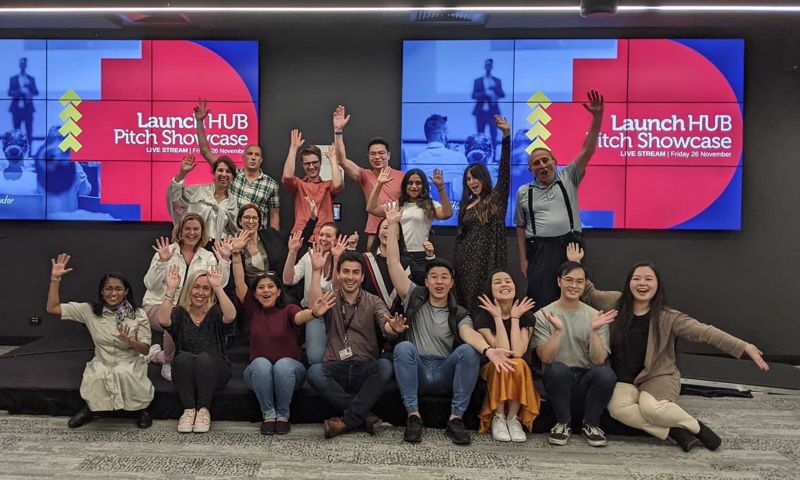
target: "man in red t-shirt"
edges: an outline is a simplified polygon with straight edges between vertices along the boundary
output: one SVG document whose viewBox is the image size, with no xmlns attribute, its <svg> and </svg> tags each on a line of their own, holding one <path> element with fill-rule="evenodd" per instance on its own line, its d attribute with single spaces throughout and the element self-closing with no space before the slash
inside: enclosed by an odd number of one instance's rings
<svg viewBox="0 0 800 480">
<path fill-rule="evenodd" d="M 384 167 L 389 167 L 390 155 L 390 149 L 387 141 L 378 137 L 371 139 L 368 145 L 368 158 L 371 169 L 361 167 L 346 157 L 343 135 L 343 131 L 350 119 L 350 115 L 345 115 L 345 106 L 339 105 L 333 115 L 333 121 L 336 155 L 344 169 L 346 176 L 359 183 L 364 193 L 365 203 L 375 187 L 378 176 Z M 379 201 L 381 205 L 391 201 L 396 201 L 400 198 L 402 180 L 405 172 L 392 169 L 391 174 L 391 181 L 384 186 L 380 194 Z M 365 231 L 367 235 L 367 249 L 371 249 L 381 218 L 368 213 Z"/>
<path fill-rule="evenodd" d="M 332 200 L 343 188 L 343 180 L 341 171 L 335 158 L 330 158 L 331 170 L 331 180 L 323 181 L 320 176 L 322 163 L 322 155 L 320 149 L 312 144 L 302 147 L 305 142 L 299 129 L 292 129 L 291 134 L 291 141 L 282 176 L 282 184 L 294 195 L 295 215 L 295 222 L 291 233 L 302 231 L 310 218 L 311 210 L 311 200 L 318 208 L 318 222 L 313 234 L 312 239 L 316 238 L 320 228 L 324 225 L 334 221 Z M 295 176 L 295 163 L 299 154 L 306 176 L 300 179 Z"/>
</svg>

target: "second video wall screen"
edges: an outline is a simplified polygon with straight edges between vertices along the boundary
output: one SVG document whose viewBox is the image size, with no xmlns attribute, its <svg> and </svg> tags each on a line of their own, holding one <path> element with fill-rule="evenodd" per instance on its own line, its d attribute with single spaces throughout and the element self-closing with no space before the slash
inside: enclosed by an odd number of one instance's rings
<svg viewBox="0 0 800 480">
<path fill-rule="evenodd" d="M 740 230 L 742 169 L 744 40 L 738 39 L 594 39 L 590 40 L 445 40 L 404 42 L 402 113 L 402 169 L 419 168 L 430 175 L 434 168 L 442 168 L 455 213 L 451 219 L 437 224 L 456 225 L 462 189 L 462 174 L 468 163 L 485 162 L 495 182 L 500 158 L 500 133 L 495 129 L 492 115 L 497 111 L 512 121 L 511 189 L 506 224 L 512 227 L 516 189 L 532 181 L 527 162 L 530 151 L 539 146 L 551 149 L 561 168 L 571 162 L 579 152 L 592 118 L 581 105 L 590 89 L 603 93 L 606 105 L 598 147 L 582 182 L 579 195 L 583 228 Z"/>
</svg>

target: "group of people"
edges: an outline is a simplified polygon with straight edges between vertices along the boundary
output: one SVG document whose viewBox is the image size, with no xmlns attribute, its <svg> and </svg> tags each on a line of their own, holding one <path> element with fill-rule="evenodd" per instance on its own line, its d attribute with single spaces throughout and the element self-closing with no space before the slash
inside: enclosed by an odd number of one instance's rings
<svg viewBox="0 0 800 480">
<path fill-rule="evenodd" d="M 369 141 L 367 169 L 347 158 L 343 134 L 351 118 L 340 105 L 333 114 L 334 140 L 327 153 L 331 166 L 331 180 L 321 179 L 322 153 L 316 146 L 306 146 L 301 132 L 293 129 L 281 183 L 295 198 L 295 222 L 288 234 L 279 229 L 278 183 L 262 172 L 261 148 L 252 144 L 245 149 L 242 171 L 227 157 L 212 154 L 202 124 L 209 110 L 202 99 L 195 108 L 200 151 L 214 172 L 213 184 L 185 186 L 183 177 L 196 166 L 193 156 L 184 157 L 167 197 L 175 225 L 172 239 L 158 238 L 144 282 L 147 290 L 138 308 L 129 282 L 119 273 L 107 273 L 100 282 L 95 303 L 60 303 L 59 284 L 71 270 L 67 253 L 53 259 L 47 311 L 86 324 L 95 342 L 95 358 L 86 366 L 80 391 L 88 406 L 70 419 L 69 427 L 79 427 L 101 410 L 138 411 L 138 425 L 144 429 L 152 423 L 146 409 L 155 392 L 147 374 L 147 362 L 162 363 L 161 375 L 173 382 L 184 410 L 177 427 L 179 432 L 207 432 L 211 426 L 211 397 L 232 377 L 225 338 L 238 316 L 248 326 L 250 357 L 243 379 L 256 396 L 264 419 L 259 429 L 264 435 L 288 434 L 292 396 L 306 380 L 340 414 L 323 422 L 327 439 L 359 428 L 375 435 L 383 422 L 372 411 L 392 379 L 397 383 L 407 414 L 404 441 L 420 442 L 424 431 L 418 396 L 431 393 L 453 396 L 445 433 L 458 445 L 472 442 L 462 420 L 479 377 L 486 382 L 479 429 L 499 441 L 524 442 L 540 410 L 540 396 L 548 399 L 557 419 L 547 438 L 552 445 L 566 445 L 572 432 L 572 413 L 582 405 L 581 433 L 591 447 L 607 444 L 599 421 L 605 410 L 622 423 L 675 442 L 687 451 L 700 443 L 713 450 L 720 445 L 720 437 L 675 404 L 681 386 L 674 345 L 677 337 L 708 343 L 736 357 L 746 354 L 763 370 L 769 369 L 756 347 L 668 307 L 656 267 L 648 262 L 634 264 L 621 292 L 600 291 L 587 279 L 577 197 L 578 186 L 595 149 L 603 113 L 603 97 L 593 90 L 585 106 L 593 120 L 577 159 L 558 172 L 554 155 L 548 149 L 533 149 L 528 164 L 534 180 L 517 192 L 516 224 L 522 271 L 528 279 L 528 295 L 519 295 L 507 265 L 504 225 L 510 181 L 510 127 L 505 117 L 495 116 L 495 125 L 503 134 L 500 168 L 496 185 L 481 162 L 466 167 L 453 262 L 437 256 L 428 236 L 433 219 L 453 215 L 440 170 L 431 172 L 441 203 L 432 199 L 426 171 L 401 172 L 389 167 L 390 151 L 385 139 Z M 366 252 L 358 252 L 359 236 L 342 234 L 333 219 L 332 200 L 344 185 L 343 174 L 361 184 L 367 203 Z M 532 354 L 541 362 L 544 391 L 537 391 L 528 357 Z M 151 329 L 164 332 L 163 346 L 151 344 Z M 296 160 L 301 160 L 305 176 L 295 175 Z"/>
</svg>

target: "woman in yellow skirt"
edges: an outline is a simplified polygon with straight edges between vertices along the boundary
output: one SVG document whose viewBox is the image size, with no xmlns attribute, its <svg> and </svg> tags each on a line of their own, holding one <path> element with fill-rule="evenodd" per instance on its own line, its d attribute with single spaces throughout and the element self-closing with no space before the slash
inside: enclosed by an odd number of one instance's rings
<svg viewBox="0 0 800 480">
<path fill-rule="evenodd" d="M 520 299 L 516 299 L 516 287 L 510 275 L 505 270 L 496 270 L 489 277 L 488 295 L 479 296 L 481 312 L 475 313 L 474 326 L 481 333 L 492 348 L 501 348 L 513 351 L 514 370 L 509 372 L 498 371 L 490 362 L 481 368 L 481 377 L 487 382 L 487 392 L 480 414 L 480 432 L 487 432 L 491 429 L 492 437 L 498 441 L 525 442 L 526 436 L 523 425 L 530 431 L 534 420 L 539 413 L 540 398 L 535 389 L 530 368 L 522 358 L 526 352 L 535 322 L 532 310 L 535 303 L 527 297 Z"/>
</svg>

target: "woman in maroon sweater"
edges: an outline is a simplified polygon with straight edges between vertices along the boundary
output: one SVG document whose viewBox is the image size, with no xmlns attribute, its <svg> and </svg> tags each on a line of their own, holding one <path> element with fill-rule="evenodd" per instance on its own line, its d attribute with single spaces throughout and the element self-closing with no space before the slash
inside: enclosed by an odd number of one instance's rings
<svg viewBox="0 0 800 480">
<path fill-rule="evenodd" d="M 256 275 L 248 291 L 240 252 L 234 252 L 232 264 L 237 297 L 242 304 L 250 326 L 250 363 L 244 371 L 244 379 L 249 388 L 254 391 L 260 404 L 264 420 L 260 428 L 263 435 L 286 434 L 290 431 L 289 418 L 289 408 L 294 391 L 303 384 L 306 369 L 300 361 L 300 350 L 298 344 L 299 327 L 313 318 L 319 318 L 335 304 L 335 296 L 330 292 L 317 300 L 311 308 L 303 309 L 296 305 L 285 303 L 284 288 L 279 276 L 274 271 Z"/>
</svg>

